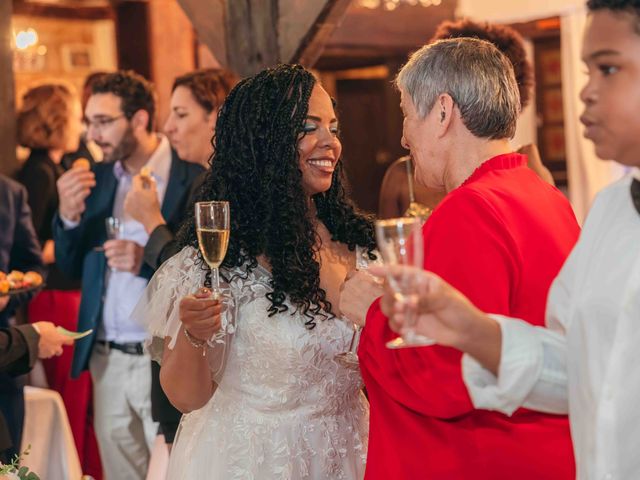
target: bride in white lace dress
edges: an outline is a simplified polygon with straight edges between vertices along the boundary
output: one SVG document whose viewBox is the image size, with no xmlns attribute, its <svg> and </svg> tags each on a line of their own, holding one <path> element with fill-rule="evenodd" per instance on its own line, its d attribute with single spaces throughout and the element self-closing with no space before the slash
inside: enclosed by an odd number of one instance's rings
<svg viewBox="0 0 640 480">
<path fill-rule="evenodd" d="M 349 323 L 339 318 L 338 300 L 341 283 L 359 258 L 375 259 L 372 221 L 356 212 L 346 197 L 342 183 L 341 148 L 332 100 L 308 71 L 298 66 L 282 65 L 244 80 L 232 91 L 223 106 L 217 124 L 212 169 L 198 195 L 201 200 L 222 199 L 230 201 L 232 221 L 230 245 L 222 267 L 224 307 L 193 293 L 206 284 L 208 273 L 198 249 L 192 217 L 178 235 L 185 247 L 157 271 L 134 315 L 148 324 L 152 337 L 148 348 L 155 359 L 162 362 L 161 381 L 169 399 L 184 413 L 171 454 L 168 477 L 172 480 L 363 479 L 367 449 L 368 409 L 359 372 L 339 365 L 334 356 L 348 350 L 353 331 Z"/>
</svg>

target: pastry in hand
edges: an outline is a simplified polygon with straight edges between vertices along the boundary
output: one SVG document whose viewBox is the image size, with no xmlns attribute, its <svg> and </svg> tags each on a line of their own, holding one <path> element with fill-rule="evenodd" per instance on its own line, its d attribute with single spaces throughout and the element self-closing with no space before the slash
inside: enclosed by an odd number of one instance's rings
<svg viewBox="0 0 640 480">
<path fill-rule="evenodd" d="M 73 162 L 72 167 L 74 169 L 78 169 L 88 171 L 90 170 L 90 163 L 88 159 L 82 157 L 77 159 Z"/>
<path fill-rule="evenodd" d="M 151 183 L 153 180 L 152 175 L 151 177 L 152 172 L 150 168 L 146 166 L 145 166 L 143 167 L 142 167 L 139 173 L 140 177 L 142 181 L 143 188 L 147 189 L 151 187 Z"/>
<path fill-rule="evenodd" d="M 0 294 L 6 294 L 9 292 L 10 288 L 10 283 L 5 277 L 4 279 L 0 279 Z"/>
</svg>

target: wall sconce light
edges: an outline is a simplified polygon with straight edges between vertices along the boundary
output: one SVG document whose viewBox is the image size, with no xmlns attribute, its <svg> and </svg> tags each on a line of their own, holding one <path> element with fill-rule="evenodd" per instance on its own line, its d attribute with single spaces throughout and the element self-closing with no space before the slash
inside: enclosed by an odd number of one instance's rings
<svg viewBox="0 0 640 480">
<path fill-rule="evenodd" d="M 38 35 L 36 31 L 32 28 L 28 28 L 27 30 L 23 30 L 18 32 L 15 36 L 15 45 L 18 50 L 25 50 L 30 47 L 35 46 L 38 42 Z"/>
</svg>

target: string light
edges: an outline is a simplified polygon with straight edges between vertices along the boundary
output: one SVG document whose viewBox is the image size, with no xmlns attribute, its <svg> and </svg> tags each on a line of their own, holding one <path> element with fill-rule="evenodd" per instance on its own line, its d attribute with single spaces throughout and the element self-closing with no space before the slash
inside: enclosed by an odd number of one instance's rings
<svg viewBox="0 0 640 480">
<path fill-rule="evenodd" d="M 366 8 L 373 9 L 382 8 L 387 11 L 392 11 L 399 7 L 400 5 L 419 6 L 425 7 L 442 5 L 442 0 L 359 0 L 359 5 Z"/>
</svg>

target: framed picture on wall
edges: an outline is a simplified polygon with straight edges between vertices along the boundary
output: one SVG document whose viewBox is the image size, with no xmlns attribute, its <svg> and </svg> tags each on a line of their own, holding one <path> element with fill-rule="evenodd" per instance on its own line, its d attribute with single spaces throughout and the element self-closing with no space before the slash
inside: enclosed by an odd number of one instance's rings
<svg viewBox="0 0 640 480">
<path fill-rule="evenodd" d="M 64 71 L 89 70 L 93 69 L 94 64 L 94 54 L 92 45 L 86 44 L 63 44 L 61 48 L 62 63 Z"/>
<path fill-rule="evenodd" d="M 546 155 L 545 160 L 552 161 L 560 161 L 566 159 L 564 128 L 561 126 L 553 126 L 545 129 L 543 135 L 544 147 Z"/>
<path fill-rule="evenodd" d="M 562 89 L 559 85 L 559 87 L 549 88 L 544 89 L 542 94 L 543 114 L 545 122 L 556 124 L 556 123 L 561 124 L 564 119 Z"/>
<path fill-rule="evenodd" d="M 561 85 L 562 80 L 561 71 L 561 53 L 559 48 L 542 48 L 539 52 L 537 60 L 542 74 L 540 80 L 543 86 Z"/>
</svg>

